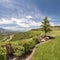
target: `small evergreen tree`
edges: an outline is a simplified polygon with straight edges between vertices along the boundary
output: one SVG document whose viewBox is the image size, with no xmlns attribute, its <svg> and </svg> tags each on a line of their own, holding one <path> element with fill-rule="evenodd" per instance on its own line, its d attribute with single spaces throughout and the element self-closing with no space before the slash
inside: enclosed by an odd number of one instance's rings
<svg viewBox="0 0 60 60">
<path fill-rule="evenodd" d="M 51 31 L 50 27 L 50 23 L 47 16 L 43 19 L 42 23 L 41 27 L 42 27 L 43 32 L 44 30 L 44 35 L 46 38 L 47 34 L 46 33 Z"/>
</svg>

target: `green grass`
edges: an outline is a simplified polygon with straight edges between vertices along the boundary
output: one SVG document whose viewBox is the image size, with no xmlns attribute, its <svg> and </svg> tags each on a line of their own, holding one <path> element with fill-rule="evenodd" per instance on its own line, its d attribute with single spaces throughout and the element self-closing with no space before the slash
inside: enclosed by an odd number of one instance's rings
<svg viewBox="0 0 60 60">
<path fill-rule="evenodd" d="M 53 40 L 46 43 L 43 43 L 38 46 L 34 55 L 31 60 L 60 60 L 60 36 L 57 37 Z"/>
<path fill-rule="evenodd" d="M 36 51 L 33 57 L 32 60 L 59 60 L 60 59 L 60 36 L 59 35 L 60 35 L 60 28 L 52 28 L 53 31 L 49 33 L 48 33 L 48 35 L 51 35 L 56 37 L 57 38 L 46 43 L 40 44 L 36 50 Z M 16 51 L 16 54 L 19 55 L 20 53 L 19 52 L 21 52 L 22 55 L 22 52 L 24 52 L 24 49 L 23 48 L 25 48 L 29 50 L 31 47 L 35 45 L 35 42 L 32 39 L 38 36 L 43 35 L 43 32 L 40 29 L 34 29 L 27 32 L 23 32 L 23 33 L 15 33 L 13 38 L 12 41 L 10 41 L 14 48 L 14 47 L 19 49 L 17 49 L 18 51 Z M 9 42 L 8 42 L 5 40 L 4 42 L 3 39 L 5 38 L 5 36 L 0 36 L 0 49 L 1 51 L 0 51 L 0 54 L 1 56 L 0 57 L 1 60 L 5 60 L 1 58 L 7 56 L 3 54 L 1 55 L 1 52 L 4 51 L 3 53 L 6 52 L 5 50 L 2 50 L 3 48 L 1 49 L 1 45 L 5 45 L 8 44 Z M 21 49 L 23 49 L 22 51 Z M 9 35 L 8 38 L 9 38 Z M 15 45 L 17 45 L 15 46 Z M 20 49 L 20 48 L 22 48 Z M 4 37 L 4 38 L 3 38 Z M 21 50 L 21 51 L 20 51 Z M 27 51 L 27 50 L 26 51 Z"/>
<path fill-rule="evenodd" d="M 38 32 L 37 30 L 32 30 L 25 32 L 17 33 L 13 35 L 15 36 L 11 39 L 14 40 L 16 41 L 17 40 L 22 40 L 31 38 L 35 36 L 39 36 L 42 32 L 39 28 Z"/>
</svg>

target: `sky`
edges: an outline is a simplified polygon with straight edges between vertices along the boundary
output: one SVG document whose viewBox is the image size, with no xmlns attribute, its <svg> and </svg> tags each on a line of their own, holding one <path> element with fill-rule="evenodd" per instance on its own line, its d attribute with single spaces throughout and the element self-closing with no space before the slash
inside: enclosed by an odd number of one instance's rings
<svg viewBox="0 0 60 60">
<path fill-rule="evenodd" d="M 35 29 L 40 27 L 42 23 L 41 23 L 45 16 L 48 16 L 48 18 L 50 22 L 50 23 L 52 26 L 57 25 L 59 25 L 60 27 L 60 0 L 0 0 L 0 28 L 2 28 L 15 31 L 26 31 L 31 29 Z"/>
</svg>

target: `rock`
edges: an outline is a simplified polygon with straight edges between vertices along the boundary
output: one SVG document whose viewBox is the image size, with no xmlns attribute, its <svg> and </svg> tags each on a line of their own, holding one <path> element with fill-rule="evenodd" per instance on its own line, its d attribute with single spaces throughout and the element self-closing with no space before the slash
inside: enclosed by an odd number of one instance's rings
<svg viewBox="0 0 60 60">
<path fill-rule="evenodd" d="M 50 39 L 49 37 L 45 37 L 45 39 L 46 41 Z"/>
<path fill-rule="evenodd" d="M 15 58 L 13 58 L 13 60 L 18 60 Z"/>
<path fill-rule="evenodd" d="M 41 42 L 45 42 L 45 39 L 42 39 Z"/>
</svg>

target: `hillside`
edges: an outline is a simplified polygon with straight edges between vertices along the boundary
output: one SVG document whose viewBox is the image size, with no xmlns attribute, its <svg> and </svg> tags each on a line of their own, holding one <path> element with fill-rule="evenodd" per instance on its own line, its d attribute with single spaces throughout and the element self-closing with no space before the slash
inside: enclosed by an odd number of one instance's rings
<svg viewBox="0 0 60 60">
<path fill-rule="evenodd" d="M 35 53 L 34 54 L 34 55 L 31 60 L 60 60 L 60 52 L 59 54 L 60 50 L 60 26 L 59 28 L 57 27 L 53 27 L 52 29 L 53 31 L 48 35 L 51 35 L 55 37 L 55 39 L 53 39 L 45 43 L 40 44 L 36 49 Z"/>
<path fill-rule="evenodd" d="M 0 47 L 1 49 L 0 49 L 0 55 L 2 55 L 2 57 L 0 56 L 1 60 L 5 60 L 6 59 L 6 50 L 3 48 L 1 46 L 6 45 L 6 44 L 9 44 L 9 40 L 13 47 L 14 49 L 14 53 L 16 56 L 23 56 L 26 53 L 27 54 L 27 52 L 30 52 L 30 50 L 37 44 L 37 40 L 36 37 L 38 38 L 38 36 L 40 36 L 43 35 L 43 32 L 41 31 L 41 29 L 32 29 L 32 30 L 25 32 L 14 33 L 10 35 L 0 35 Z M 51 28 L 52 30 L 50 33 L 47 34 L 51 36 L 54 36 L 55 38 L 54 40 L 51 40 L 46 43 L 43 43 L 39 45 L 38 48 L 36 50 L 35 54 L 34 54 L 34 56 L 32 57 L 32 60 L 54 60 L 55 59 L 55 60 L 59 60 L 59 57 L 60 57 L 59 49 L 60 49 L 59 42 L 60 42 L 60 38 L 59 38 L 60 37 L 60 28 L 57 27 L 53 27 Z M 2 57 L 4 57 L 3 59 Z M 5 37 L 3 38 L 3 37 Z M 4 40 L 4 39 L 6 39 Z M 11 40 L 11 39 L 13 39 Z M 57 47 L 59 47 L 57 48 Z M 34 38 L 34 39 L 33 38 Z M 17 50 L 16 50 L 17 49 Z M 57 57 L 56 57 L 57 56 Z"/>
<path fill-rule="evenodd" d="M 37 36 L 38 36 L 43 32 L 39 29 L 32 29 L 32 30 L 25 32 L 15 33 L 13 38 L 11 39 L 14 40 L 20 40 L 27 39 Z"/>
<path fill-rule="evenodd" d="M 9 38 L 10 35 L 14 34 L 13 38 L 12 36 L 12 41 L 18 40 L 22 40 L 32 38 L 36 36 L 40 36 L 44 34 L 41 30 L 42 29 L 32 29 L 32 30 L 25 32 L 10 32 L 12 33 L 7 32 L 1 35 L 0 33 L 0 40 L 5 40 L 3 39 L 7 40 L 5 39 Z M 49 32 L 48 35 L 57 36 L 55 35 L 60 35 L 59 32 L 60 34 L 60 27 L 59 26 L 56 26 L 51 28 L 52 30 L 52 32 Z M 4 31 L 6 30 L 1 30 Z"/>
<path fill-rule="evenodd" d="M 14 32 L 6 29 L 0 28 L 0 35 L 4 35 L 11 34 Z"/>
<path fill-rule="evenodd" d="M 36 50 L 35 54 L 34 55 L 31 60 L 60 60 L 60 36 L 56 37 L 54 40 L 44 43 L 40 44 Z"/>
<path fill-rule="evenodd" d="M 11 39 L 14 40 L 19 40 L 28 39 L 36 36 L 40 36 L 44 34 L 41 30 L 42 29 L 32 29 L 32 30 L 25 32 L 15 33 L 13 38 Z M 51 28 L 52 30 L 52 32 L 49 32 L 48 35 L 53 35 L 51 36 L 60 35 L 59 32 L 60 34 L 60 27 L 58 26 L 55 27 L 55 26 Z M 54 33 L 55 33 L 55 34 L 54 35 Z"/>
</svg>

